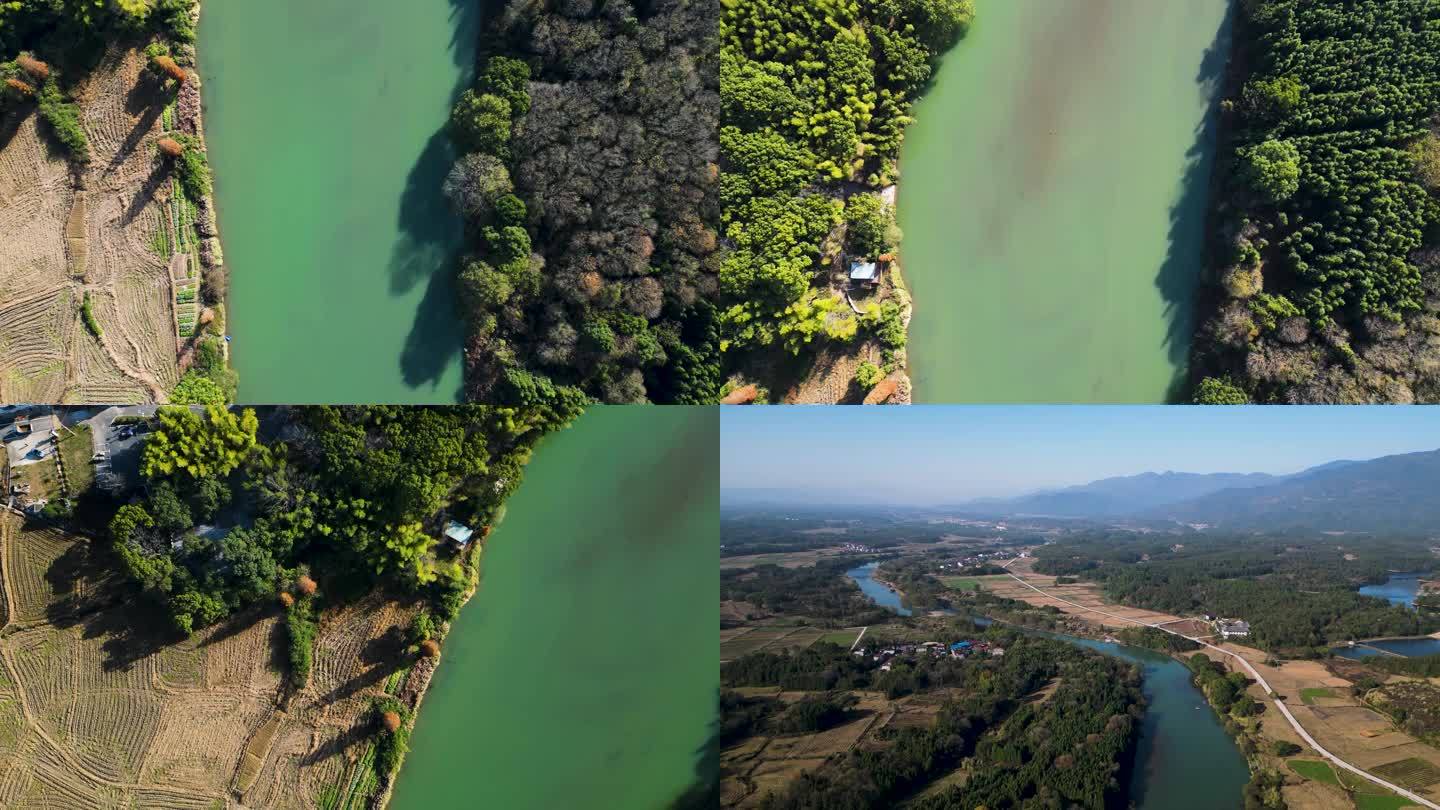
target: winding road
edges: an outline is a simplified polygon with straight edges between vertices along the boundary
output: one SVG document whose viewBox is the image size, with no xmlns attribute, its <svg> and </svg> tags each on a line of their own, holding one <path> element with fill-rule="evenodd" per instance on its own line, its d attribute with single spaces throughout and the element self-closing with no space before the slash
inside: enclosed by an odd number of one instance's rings
<svg viewBox="0 0 1440 810">
<path fill-rule="evenodd" d="M 1262 688 L 1267 696 L 1303 740 L 1328 761 L 1371 782 L 1381 786 L 1423 807 L 1440 810 L 1440 805 L 1404 788 L 1369 773 L 1345 761 L 1322 747 L 1303 727 L 1290 711 L 1283 701 L 1275 697 L 1275 692 L 1264 678 L 1248 660 L 1238 654 L 1156 624 L 1148 623 L 1082 605 L 1044 591 L 1013 573 L 1007 573 L 1016 581 L 1044 596 L 1086 611 L 1133 624 L 1157 629 L 1184 638 L 1209 649 L 1237 660 Z"/>
</svg>

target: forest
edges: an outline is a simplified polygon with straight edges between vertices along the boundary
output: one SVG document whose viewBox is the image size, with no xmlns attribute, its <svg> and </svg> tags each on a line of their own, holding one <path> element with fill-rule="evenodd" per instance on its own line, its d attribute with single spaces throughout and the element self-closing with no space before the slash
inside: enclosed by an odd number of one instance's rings
<svg viewBox="0 0 1440 810">
<path fill-rule="evenodd" d="M 457 270 L 458 306 L 467 326 L 465 350 L 467 400 L 523 405 L 568 387 L 603 402 L 709 403 L 717 399 L 719 364 L 714 300 L 718 274 L 717 121 L 716 0 L 543 4 L 514 0 L 483 31 L 478 82 L 463 94 L 452 113 L 449 134 L 459 156 L 443 187 L 465 224 L 468 248 Z"/>
<path fill-rule="evenodd" d="M 870 302 L 857 314 L 832 287 L 825 267 L 839 264 L 841 253 L 873 259 L 896 248 L 900 237 L 892 208 L 875 193 L 898 177 L 896 161 L 911 105 L 930 77 L 938 57 L 962 37 L 974 14 L 973 0 L 824 0 L 807 4 L 757 0 L 725 4 L 720 18 L 721 174 L 722 223 L 727 251 L 720 272 L 720 334 L 727 372 L 742 371 L 777 353 L 795 355 L 815 351 L 823 343 L 853 344 L 861 335 L 878 340 L 884 351 L 886 369 L 865 371 L 869 386 L 902 364 L 908 297 L 902 289 L 887 300 Z"/>
<path fill-rule="evenodd" d="M 1248 402 L 1325 403 L 1436 401 L 1440 396 L 1437 349 L 1432 337 L 1440 328 L 1440 98 L 1440 3 L 1435 0 L 1255 0 L 1241 4 L 1232 63 L 1248 70 L 1222 103 L 1221 178 L 1212 215 L 1213 311 L 1197 337 L 1194 352 L 1197 402 L 1219 404 Z"/>
<path fill-rule="evenodd" d="M 857 626 L 883 622 L 893 617 L 894 613 L 873 603 L 844 572 L 859 563 L 855 559 L 819 560 L 815 565 L 789 568 L 768 564 L 746 569 L 722 569 L 720 583 L 721 599 L 753 604 L 772 614 L 802 617 L 833 627 Z"/>
<path fill-rule="evenodd" d="M 922 809 L 1045 806 L 1099 808 L 1124 806 L 1124 770 L 1128 768 L 1144 705 L 1138 668 L 1062 642 L 991 629 L 986 638 L 1006 648 L 1005 656 L 917 663 L 944 674 L 919 687 L 920 693 L 942 688 L 952 690 L 932 726 L 888 731 L 884 747 L 860 747 L 833 757 L 780 792 L 768 795 L 760 805 L 768 810 L 888 808 L 906 800 L 968 758 L 970 777 L 964 786 L 914 801 Z M 725 684 L 767 685 L 823 677 L 831 668 L 856 667 L 847 651 L 831 644 L 795 653 L 793 665 L 776 664 L 777 655 L 751 655 L 727 665 Z M 787 714 L 773 703 L 722 692 L 722 725 L 733 742 L 758 733 L 782 734 Z M 837 685 L 804 714 L 821 716 L 845 709 L 844 686 Z M 1057 677 L 1060 685 L 1044 703 L 1023 700 Z M 845 683 L 861 683 L 853 673 Z"/>
<path fill-rule="evenodd" d="M 1388 570 L 1428 570 L 1434 563 L 1425 541 L 1408 542 L 1366 538 L 1360 543 L 1339 545 L 1334 538 L 1313 539 L 1249 537 L 1186 537 L 1183 543 L 1141 535 L 1109 534 L 1072 537 L 1037 550 L 1038 573 L 1077 575 L 1100 583 L 1107 598 L 1125 604 L 1189 617 L 1205 613 L 1246 619 L 1251 627 L 1248 644 L 1296 655 L 1317 654 L 1331 644 L 1352 639 L 1425 634 L 1440 629 L 1440 615 L 1412 611 L 1356 592 L 1358 585 L 1384 581 Z"/>
<path fill-rule="evenodd" d="M 256 604 L 278 599 L 286 607 L 293 644 L 292 665 L 304 668 L 318 607 L 355 598 L 377 587 L 427 601 L 436 616 L 448 621 L 457 613 L 474 575 L 471 559 L 440 542 L 445 518 L 471 526 L 482 538 L 498 509 L 520 481 L 531 449 L 542 436 L 579 416 L 578 405 L 560 399 L 548 406 L 520 409 L 474 406 L 443 408 L 377 406 L 276 408 L 260 416 L 252 409 L 160 408 L 140 450 L 143 487 L 98 487 L 78 512 L 109 537 L 118 562 L 147 598 L 166 606 L 178 632 L 188 634 Z"/>
</svg>

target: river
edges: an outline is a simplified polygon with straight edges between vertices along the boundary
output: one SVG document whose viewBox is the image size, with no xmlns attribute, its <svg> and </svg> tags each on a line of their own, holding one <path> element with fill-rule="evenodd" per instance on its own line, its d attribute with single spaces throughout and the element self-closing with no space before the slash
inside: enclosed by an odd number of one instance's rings
<svg viewBox="0 0 1440 810">
<path fill-rule="evenodd" d="M 592 407 L 573 427 L 542 442 L 485 549 L 482 584 L 445 641 L 442 662 L 422 706 L 391 805 L 394 810 L 446 807 L 539 808 L 663 808 L 689 785 L 715 718 L 720 666 L 715 630 L 719 585 L 715 570 L 718 541 L 718 415 L 713 408 Z"/>
<path fill-rule="evenodd" d="M 1190 346 L 1194 290 L 1201 270 L 1209 177 L 1213 161 L 1216 98 L 1228 51 L 1228 0 L 1007 0 L 980 4 L 973 30 L 946 57 L 905 135 L 898 212 L 903 233 L 903 272 L 916 300 L 909 341 L 909 363 L 917 402 L 1164 402 L 1177 396 Z"/>
<path fill-rule="evenodd" d="M 230 285 L 228 327 L 242 402 L 343 402 L 446 403 L 460 398 L 462 329 L 454 314 L 451 267 L 462 242 L 462 226 L 444 201 L 440 185 L 453 159 L 442 130 L 453 100 L 471 79 L 479 29 L 478 4 L 456 0 L 204 0 L 198 47 L 205 107 L 206 133 Z"/>
<path fill-rule="evenodd" d="M 901 595 L 890 587 L 877 581 L 873 577 L 879 563 L 873 562 L 846 571 L 846 575 L 853 580 L 866 596 L 881 606 L 891 609 L 901 616 L 912 616 L 912 611 L 903 606 Z"/>
<path fill-rule="evenodd" d="M 1239 810 L 1243 805 L 1242 789 L 1249 780 L 1248 764 L 1201 693 L 1192 683 L 1190 670 L 1172 657 L 1146 649 L 1021 628 L 1010 627 L 1021 632 L 1063 640 L 1141 665 L 1143 673 L 1143 690 L 1148 702 L 1137 745 L 1136 758 L 1127 796 L 1137 810 Z M 870 565 L 846 572 L 874 602 L 893 609 L 899 602 L 897 595 L 869 579 L 868 573 L 860 575 Z M 975 624 L 988 625 L 990 620 L 976 617 Z M 866 589 L 861 577 L 876 587 Z M 875 588 L 888 592 L 889 598 L 875 592 Z"/>
</svg>

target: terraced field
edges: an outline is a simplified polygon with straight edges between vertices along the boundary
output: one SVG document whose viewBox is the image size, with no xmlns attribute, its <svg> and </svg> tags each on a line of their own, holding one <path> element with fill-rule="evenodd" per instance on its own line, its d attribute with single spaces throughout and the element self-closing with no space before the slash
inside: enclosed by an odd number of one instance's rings
<svg viewBox="0 0 1440 810">
<path fill-rule="evenodd" d="M 159 400 L 178 381 L 178 337 L 172 287 L 166 259 L 151 247 L 169 219 L 171 186 L 153 145 L 163 130 L 162 114 L 169 94 L 144 69 L 144 56 L 137 51 L 113 49 L 75 91 L 93 160 L 82 168 L 72 167 L 40 132 L 35 110 L 0 121 L 0 401 L 79 402 L 145 402 Z M 102 335 L 95 337 L 82 325 L 80 306 L 88 293 Z"/>
<path fill-rule="evenodd" d="M 280 668 L 278 610 L 262 609 L 186 640 L 167 636 L 165 617 L 152 614 L 81 540 L 52 529 L 24 529 L 18 516 L 0 514 L 0 777 L 0 807 L 19 810 L 110 807 L 220 808 L 237 807 L 311 808 L 340 799 L 348 806 L 367 806 L 375 779 L 366 765 L 373 757 L 368 712 L 375 695 L 413 693 L 411 663 L 400 640 L 400 630 L 411 618 L 410 608 L 376 598 L 323 614 L 312 681 L 299 692 L 286 692 Z"/>
</svg>

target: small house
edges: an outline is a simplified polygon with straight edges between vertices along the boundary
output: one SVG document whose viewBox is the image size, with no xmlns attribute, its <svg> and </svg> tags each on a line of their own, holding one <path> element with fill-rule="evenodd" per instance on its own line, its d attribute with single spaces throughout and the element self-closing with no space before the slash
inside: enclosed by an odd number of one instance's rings
<svg viewBox="0 0 1440 810">
<path fill-rule="evenodd" d="M 462 548 L 466 547 L 472 538 L 473 530 L 468 527 L 453 520 L 449 520 L 445 526 L 444 535 L 458 546 Z"/>
<path fill-rule="evenodd" d="M 852 260 L 849 269 L 849 279 L 852 286 L 876 287 L 879 283 L 881 276 L 881 267 L 877 262 L 862 260 Z"/>
</svg>

